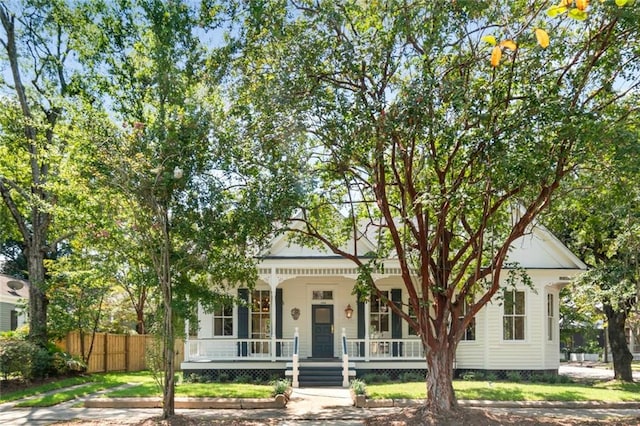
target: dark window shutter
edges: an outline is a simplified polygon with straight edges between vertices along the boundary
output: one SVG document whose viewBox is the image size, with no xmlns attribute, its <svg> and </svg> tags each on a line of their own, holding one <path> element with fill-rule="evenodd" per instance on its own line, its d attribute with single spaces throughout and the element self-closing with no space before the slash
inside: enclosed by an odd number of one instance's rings
<svg viewBox="0 0 640 426">
<path fill-rule="evenodd" d="M 365 339 L 365 303 L 358 300 L 357 305 L 357 339 Z M 365 352 L 365 344 L 361 343 L 359 348 L 360 356 L 364 356 Z"/>
<path fill-rule="evenodd" d="M 249 335 L 249 309 L 248 304 L 246 306 L 242 305 L 238 305 L 238 323 L 237 327 L 239 339 L 247 339 Z M 244 288 L 240 288 L 238 291 L 238 298 L 246 302 L 250 301 L 249 300 L 249 289 Z M 248 349 L 247 342 L 239 342 L 238 352 L 239 352 L 238 356 L 247 356 Z"/>
<path fill-rule="evenodd" d="M 402 319 L 399 315 L 392 311 L 391 326 L 391 331 L 392 339 L 398 339 L 402 338 Z M 396 306 L 401 307 L 402 297 L 402 293 L 401 289 L 391 289 L 391 300 Z M 402 343 L 398 344 L 398 342 L 394 342 L 393 347 L 393 355 L 396 356 L 402 355 Z"/>
</svg>

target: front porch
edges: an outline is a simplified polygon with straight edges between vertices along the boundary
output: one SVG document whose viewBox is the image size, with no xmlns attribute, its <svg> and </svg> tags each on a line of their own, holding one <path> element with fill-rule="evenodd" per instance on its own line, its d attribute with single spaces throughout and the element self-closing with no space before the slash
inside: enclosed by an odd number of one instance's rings
<svg viewBox="0 0 640 426">
<path fill-rule="evenodd" d="M 216 339 L 189 339 L 185 341 L 185 360 L 183 365 L 191 363 L 252 361 L 263 362 L 291 361 L 295 351 L 294 344 L 295 338 L 285 339 L 274 339 L 227 339 L 223 341 Z M 343 334 L 343 338 L 346 342 L 346 349 L 340 356 L 347 355 L 351 361 L 425 361 L 424 351 L 420 340 L 413 338 L 396 339 L 388 338 L 377 338 L 349 339 Z M 314 359 L 312 356 L 301 359 Z"/>
<path fill-rule="evenodd" d="M 421 342 L 415 339 L 389 339 L 379 338 L 347 339 L 344 328 L 341 340 L 341 357 L 319 359 L 311 357 L 299 359 L 299 334 L 297 329 L 293 339 L 227 339 L 222 345 L 219 339 L 190 339 L 185 342 L 185 361 L 180 365 L 186 377 L 192 374 L 204 376 L 210 380 L 235 379 L 242 375 L 248 375 L 261 380 L 268 380 L 277 377 L 290 377 L 294 387 L 307 386 L 348 386 L 351 379 L 369 373 L 382 373 L 397 377 L 403 372 L 427 372 Z"/>
</svg>

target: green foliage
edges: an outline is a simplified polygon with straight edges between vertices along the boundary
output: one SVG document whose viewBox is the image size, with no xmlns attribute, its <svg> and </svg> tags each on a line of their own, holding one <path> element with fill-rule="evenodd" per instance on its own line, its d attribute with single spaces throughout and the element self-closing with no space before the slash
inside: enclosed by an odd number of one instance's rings
<svg viewBox="0 0 640 426">
<path fill-rule="evenodd" d="M 388 374 L 382 373 L 367 373 L 362 376 L 362 380 L 367 383 L 383 383 L 390 382 L 391 380 Z"/>
<path fill-rule="evenodd" d="M 5 380 L 12 374 L 17 374 L 25 379 L 31 379 L 31 361 L 33 353 L 37 350 L 36 346 L 24 340 L 9 340 L 3 338 L 0 342 L 0 366 Z"/>
<path fill-rule="evenodd" d="M 233 383 L 243 383 L 248 384 L 253 382 L 253 378 L 250 375 L 246 374 L 243 374 L 236 376 L 233 381 Z"/>
<path fill-rule="evenodd" d="M 468 371 L 470 372 L 465 372 L 462 376 L 462 380 L 469 381 L 473 381 L 484 380 L 486 377 L 484 373 L 480 371 Z"/>
<path fill-rule="evenodd" d="M 399 379 L 402 382 L 414 382 L 425 381 L 425 376 L 422 374 L 415 372 L 408 372 L 400 374 Z"/>
<path fill-rule="evenodd" d="M 285 3 L 275 1 L 238 3 L 238 29 L 229 35 L 243 52 L 236 57 L 230 97 L 247 135 L 266 144 L 283 137 L 296 150 L 300 145 L 309 147 L 311 173 L 302 185 L 311 189 L 294 220 L 294 230 L 352 261 L 360 271 L 353 291 L 361 301 L 376 291 L 372 277 L 383 262 L 400 268 L 415 321 L 403 305 L 401 316 L 417 329 L 431 351 L 454 350 L 443 343 L 459 339 L 472 316 L 506 286 L 531 286 L 531 280 L 516 268 L 504 276 L 511 244 L 530 233 L 540 213 L 546 210 L 563 181 L 593 163 L 593 155 L 601 155 L 622 136 L 621 123 L 630 115 L 636 116 L 631 90 L 611 86 L 614 80 L 630 86 L 636 83 L 640 34 L 631 16 L 638 17 L 635 9 L 626 17 L 600 9 L 580 24 L 546 16 L 545 10 L 523 2 L 420 2 L 408 7 L 400 0 L 372 2 L 330 0 L 321 2 Z M 492 46 L 481 41 L 482 37 L 517 45 L 502 52 L 501 66 L 493 68 L 489 62 Z M 551 48 L 539 48 L 534 31 L 540 28 L 553 28 Z M 361 253 L 343 244 L 350 239 L 373 242 L 372 253 Z M 475 300 L 463 321 L 455 321 L 456 309 L 469 299 Z"/>
<path fill-rule="evenodd" d="M 290 389 L 291 387 L 291 383 L 289 379 L 278 379 L 276 380 L 275 380 L 270 383 L 273 387 L 272 395 L 274 396 L 279 394 L 283 394 L 287 393 Z"/>
<path fill-rule="evenodd" d="M 356 395 L 365 395 L 367 394 L 367 390 L 366 381 L 363 379 L 352 379 L 350 383 L 350 388 L 354 393 Z"/>
<path fill-rule="evenodd" d="M 518 383 L 522 381 L 522 376 L 520 372 L 518 371 L 508 371 L 506 374 L 506 378 L 508 382 Z"/>
</svg>

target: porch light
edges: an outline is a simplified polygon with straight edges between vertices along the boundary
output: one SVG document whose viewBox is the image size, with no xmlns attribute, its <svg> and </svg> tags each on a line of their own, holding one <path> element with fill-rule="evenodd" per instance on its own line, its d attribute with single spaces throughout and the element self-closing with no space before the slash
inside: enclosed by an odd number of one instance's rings
<svg viewBox="0 0 640 426">
<path fill-rule="evenodd" d="M 345 315 L 347 319 L 351 319 L 354 311 L 350 304 L 349 303 L 345 309 Z"/>
</svg>

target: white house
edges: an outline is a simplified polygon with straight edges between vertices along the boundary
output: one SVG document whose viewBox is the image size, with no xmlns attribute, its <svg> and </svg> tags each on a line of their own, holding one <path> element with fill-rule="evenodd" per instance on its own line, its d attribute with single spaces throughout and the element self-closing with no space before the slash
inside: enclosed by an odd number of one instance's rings
<svg viewBox="0 0 640 426">
<path fill-rule="evenodd" d="M 264 379 L 276 376 L 299 374 L 299 385 L 348 383 L 348 376 L 379 373 L 395 376 L 408 372 L 425 374 L 426 364 L 421 342 L 405 321 L 390 312 L 377 300 L 358 302 L 352 291 L 358 273 L 353 263 L 327 251 L 298 246 L 282 236 L 273 241 L 271 249 L 259 265 L 259 279 L 253 290 L 238 288 L 238 296 L 248 302 L 248 307 L 229 306 L 211 313 L 199 309 L 199 328 L 197 336 L 188 338 L 185 344 L 185 360 L 181 366 L 185 375 L 200 374 L 215 379 L 233 378 L 239 375 L 254 375 Z M 586 266 L 546 229 L 538 227 L 513 243 L 509 259 L 526 269 L 534 288 L 523 286 L 506 295 L 512 303 L 490 303 L 482 309 L 460 343 L 456 356 L 456 369 L 492 371 L 501 374 L 509 370 L 557 373 L 559 365 L 559 290 Z M 407 295 L 400 277 L 397 261 L 387 260 L 383 273 L 374 276 L 377 285 L 393 301 L 406 301 Z M 358 253 L 366 253 L 375 249 L 365 238 L 358 242 Z"/>
<path fill-rule="evenodd" d="M 29 294 L 28 282 L 4 274 L 0 274 L 0 331 L 5 331 L 14 330 L 24 324 L 26 320 L 26 316 L 21 308 L 23 301 L 28 300 Z"/>
</svg>

